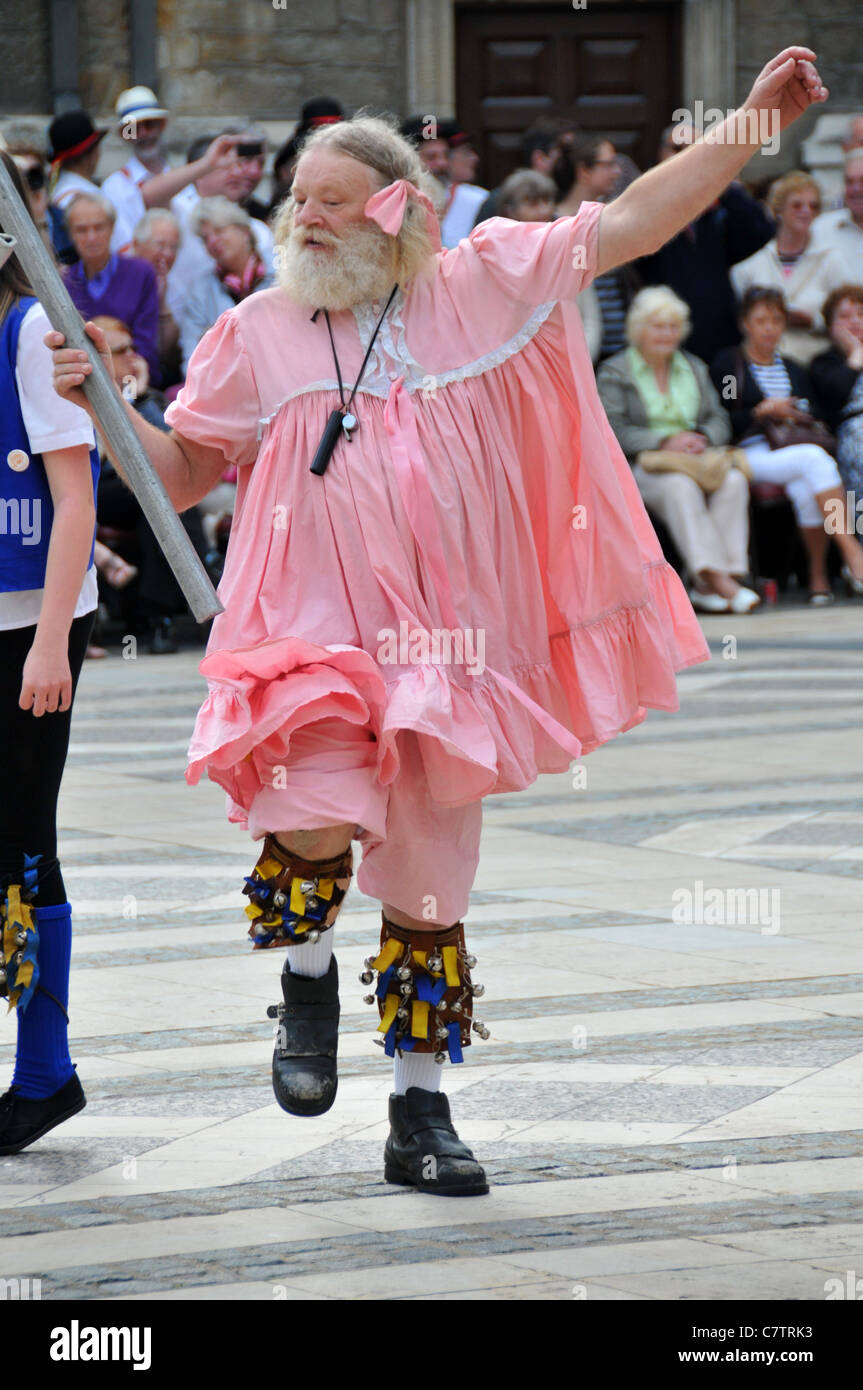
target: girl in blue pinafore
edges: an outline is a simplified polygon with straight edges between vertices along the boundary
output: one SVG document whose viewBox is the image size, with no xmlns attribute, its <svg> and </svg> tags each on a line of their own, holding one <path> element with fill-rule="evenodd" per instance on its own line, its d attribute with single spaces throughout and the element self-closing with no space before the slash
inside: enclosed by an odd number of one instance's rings
<svg viewBox="0 0 863 1390">
<path fill-rule="evenodd" d="M 94 563 L 95 495 L 99 466 L 92 427 L 84 411 L 60 398 L 53 390 L 51 354 L 42 341 L 51 327 L 13 252 L 14 239 L 0 232 L 0 934 L 0 994 L 17 1007 L 17 1051 L 12 1087 L 0 1099 L 0 1155 L 15 1153 L 82 1108 L 86 1101 L 68 1051 L 67 1014 L 72 915 L 57 857 L 56 809 L 68 746 L 72 701 L 98 603 Z M 24 203 L 29 204 L 14 162 L 4 151 L 0 156 Z"/>
</svg>

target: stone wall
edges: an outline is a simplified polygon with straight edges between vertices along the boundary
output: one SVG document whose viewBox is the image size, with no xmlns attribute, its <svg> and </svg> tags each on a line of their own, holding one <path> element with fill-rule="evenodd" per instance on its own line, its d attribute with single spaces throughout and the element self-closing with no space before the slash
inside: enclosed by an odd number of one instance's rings
<svg viewBox="0 0 863 1390">
<path fill-rule="evenodd" d="M 349 110 L 364 105 L 401 108 L 404 91 L 403 27 L 398 0 L 283 0 L 285 8 L 275 9 L 271 0 L 160 0 L 158 64 L 162 74 L 161 97 L 174 112 L 188 115 L 229 110 L 247 112 L 265 120 L 293 118 L 306 98 L 324 93 L 338 97 Z"/>
<path fill-rule="evenodd" d="M 780 151 L 775 157 L 752 160 L 750 170 L 764 177 L 787 170 L 800 162 L 802 143 L 812 135 L 816 122 L 825 112 L 863 112 L 863 5 L 860 0 L 798 0 L 786 7 L 782 0 L 736 0 L 736 36 L 737 100 L 743 98 L 764 62 L 785 46 L 799 43 L 816 51 L 819 71 L 830 92 L 829 102 L 808 113 L 782 138 Z"/>
</svg>

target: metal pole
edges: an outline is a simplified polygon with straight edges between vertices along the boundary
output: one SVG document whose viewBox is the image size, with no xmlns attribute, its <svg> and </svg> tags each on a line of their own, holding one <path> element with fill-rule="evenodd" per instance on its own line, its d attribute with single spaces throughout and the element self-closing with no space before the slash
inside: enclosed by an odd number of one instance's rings
<svg viewBox="0 0 863 1390">
<path fill-rule="evenodd" d="M 7 171 L 0 160 L 0 226 L 16 239 L 15 252 L 53 327 L 64 334 L 68 346 L 86 350 L 93 369 L 83 382 L 83 392 L 94 407 L 100 430 L 121 466 L 196 620 L 200 623 L 223 610 L 202 562 L 192 546 L 161 481 L 125 413 L 123 403 L 96 350 L 44 244 Z"/>
</svg>

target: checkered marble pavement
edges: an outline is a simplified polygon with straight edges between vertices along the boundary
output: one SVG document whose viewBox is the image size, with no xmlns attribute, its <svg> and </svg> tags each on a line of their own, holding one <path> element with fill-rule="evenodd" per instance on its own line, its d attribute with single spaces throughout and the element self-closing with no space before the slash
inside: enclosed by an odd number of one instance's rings
<svg viewBox="0 0 863 1390">
<path fill-rule="evenodd" d="M 490 1172 L 489 1196 L 455 1201 L 386 1186 L 381 1171 L 390 1067 L 371 1041 L 374 1023 L 357 976 L 379 926 L 378 908 L 353 887 L 336 929 L 343 1009 L 339 1098 L 330 1113 L 314 1121 L 287 1117 L 274 1103 L 268 1078 L 273 1034 L 264 1009 L 277 998 L 281 957 L 246 950 L 240 884 L 257 855 L 247 836 L 226 823 L 220 789 L 183 783 L 184 751 L 203 686 L 194 653 L 87 664 L 81 683 L 61 807 L 61 855 L 75 914 L 72 1014 L 73 1052 L 89 1100 L 85 1111 L 20 1155 L 0 1160 L 2 1277 L 41 1278 L 43 1299 L 254 1299 L 824 1300 L 831 1280 L 863 1276 L 863 999 L 862 605 L 846 602 L 827 612 L 785 608 L 704 622 L 715 658 L 680 677 L 681 713 L 658 715 L 584 761 L 585 776 L 544 777 L 526 793 L 487 800 L 482 857 L 467 933 L 487 992 L 479 1012 L 492 1033 L 444 1076 L 458 1129 Z M 13 1020 L 0 1031 L 0 1084 L 12 1073 Z"/>
</svg>

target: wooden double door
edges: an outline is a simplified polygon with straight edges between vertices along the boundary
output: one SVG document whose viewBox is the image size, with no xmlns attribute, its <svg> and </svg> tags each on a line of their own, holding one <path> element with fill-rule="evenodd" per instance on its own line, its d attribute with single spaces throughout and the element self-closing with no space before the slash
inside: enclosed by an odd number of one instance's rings
<svg viewBox="0 0 863 1390">
<path fill-rule="evenodd" d="M 589 0 L 584 9 L 570 4 L 456 4 L 455 15 L 457 112 L 460 122 L 476 139 L 482 158 L 476 181 L 493 188 L 520 164 L 520 139 L 527 126 L 547 115 L 571 117 L 584 130 L 602 133 L 643 170 L 655 163 L 659 137 L 680 103 L 681 37 L 681 7 L 680 3 L 622 4 Z"/>
</svg>

